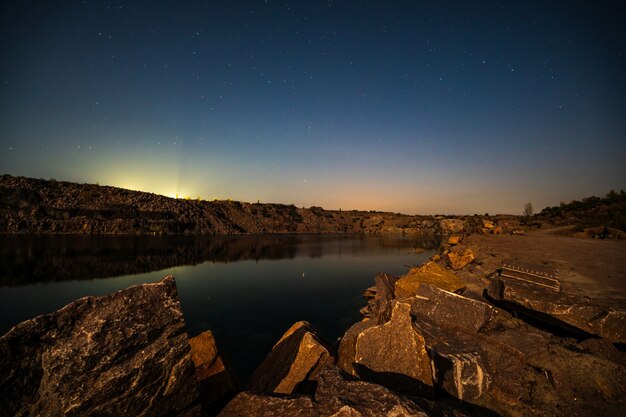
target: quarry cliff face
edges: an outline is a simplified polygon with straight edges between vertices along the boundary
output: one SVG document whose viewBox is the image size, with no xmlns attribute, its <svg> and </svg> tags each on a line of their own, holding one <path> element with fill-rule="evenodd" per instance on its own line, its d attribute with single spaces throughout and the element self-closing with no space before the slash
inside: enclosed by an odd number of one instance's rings
<svg viewBox="0 0 626 417">
<path fill-rule="evenodd" d="M 110 234 L 177 235 L 251 234 L 280 233 L 391 233 L 417 235 L 429 235 L 443 233 L 441 219 L 430 216 L 412 216 L 386 212 L 326 210 L 318 207 L 300 208 L 293 205 L 250 203 L 218 200 L 212 201 L 177 199 L 149 193 L 127 190 L 114 187 L 18 177 L 5 175 L 0 178 L 0 233 L 59 234 Z"/>
</svg>

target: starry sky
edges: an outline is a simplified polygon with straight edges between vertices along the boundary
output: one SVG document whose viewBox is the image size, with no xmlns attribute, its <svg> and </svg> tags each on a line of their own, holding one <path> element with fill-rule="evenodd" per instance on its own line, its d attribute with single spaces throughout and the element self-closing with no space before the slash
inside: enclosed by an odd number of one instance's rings
<svg viewBox="0 0 626 417">
<path fill-rule="evenodd" d="M 412 214 L 521 213 L 527 201 L 537 208 L 626 187 L 626 12 L 620 2 L 582 1 L 467 2 L 429 1 L 77 1 L 2 1 L 0 20 L 0 173 L 118 186 L 168 195 L 321 206 L 330 209 L 374 209 Z"/>
</svg>

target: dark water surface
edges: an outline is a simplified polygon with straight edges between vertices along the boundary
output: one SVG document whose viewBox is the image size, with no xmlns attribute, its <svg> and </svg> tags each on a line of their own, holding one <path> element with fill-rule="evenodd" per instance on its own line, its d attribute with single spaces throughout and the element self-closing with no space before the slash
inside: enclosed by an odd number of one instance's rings
<svg viewBox="0 0 626 417">
<path fill-rule="evenodd" d="M 372 284 L 374 275 L 378 272 L 401 274 L 406 272 L 407 266 L 422 263 L 440 245 L 437 237 L 423 237 L 331 235 L 265 235 L 261 236 L 224 236 L 199 238 L 95 237 L 65 236 L 0 236 L 0 335 L 19 322 L 57 309 L 83 296 L 105 294 L 137 284 L 156 281 L 167 275 L 175 275 L 189 334 L 193 336 L 208 328 L 212 330 L 224 357 L 233 367 L 242 383 L 262 360 L 286 329 L 299 320 L 308 320 L 327 341 L 334 343 L 351 324 L 359 320 L 358 310 L 366 303 L 360 293 Z M 416 255 L 415 248 L 425 248 L 425 252 Z"/>
</svg>

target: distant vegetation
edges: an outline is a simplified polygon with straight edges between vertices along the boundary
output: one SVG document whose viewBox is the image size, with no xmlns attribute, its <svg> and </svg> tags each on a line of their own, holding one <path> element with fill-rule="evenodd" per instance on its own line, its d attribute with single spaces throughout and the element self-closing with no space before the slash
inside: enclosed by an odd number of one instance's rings
<svg viewBox="0 0 626 417">
<path fill-rule="evenodd" d="M 559 206 L 547 207 L 540 212 L 538 217 L 556 224 L 577 224 L 580 230 L 587 228 L 603 226 L 626 231 L 626 193 L 623 189 L 618 192 L 612 190 L 603 198 L 595 196 L 585 198 L 581 200 L 574 200 L 569 203 L 561 202 Z"/>
</svg>

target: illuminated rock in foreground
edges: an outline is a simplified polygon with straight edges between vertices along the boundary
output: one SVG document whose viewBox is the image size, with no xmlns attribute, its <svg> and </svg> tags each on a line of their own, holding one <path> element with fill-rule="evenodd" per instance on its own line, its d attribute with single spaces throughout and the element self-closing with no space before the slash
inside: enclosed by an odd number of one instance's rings
<svg viewBox="0 0 626 417">
<path fill-rule="evenodd" d="M 106 296 L 82 298 L 53 313 L 37 317 L 19 324 L 0 338 L 0 416 L 22 415 L 75 416 L 97 415 L 158 416 L 200 416 L 199 396 L 194 376 L 194 367 L 174 279 L 169 276 L 157 283 L 138 285 Z"/>
</svg>

